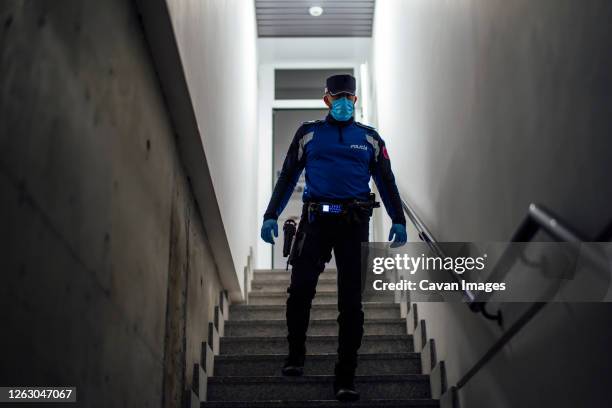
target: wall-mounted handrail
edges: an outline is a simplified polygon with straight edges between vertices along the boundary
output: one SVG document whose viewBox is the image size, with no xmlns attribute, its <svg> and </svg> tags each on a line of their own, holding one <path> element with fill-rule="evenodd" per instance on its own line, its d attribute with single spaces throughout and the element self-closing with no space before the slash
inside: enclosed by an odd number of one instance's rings
<svg viewBox="0 0 612 408">
<path fill-rule="evenodd" d="M 420 239 L 427 244 L 430 249 L 437 257 L 445 258 L 446 256 L 438 244 L 438 242 L 422 220 L 420 218 L 412 207 L 402 198 L 402 206 L 404 211 L 414 226 L 418 233 Z M 470 305 L 476 299 L 476 295 L 472 291 L 465 289 L 463 293 L 465 299 Z M 453 271 L 449 271 L 455 281 L 459 281 L 458 275 Z"/>
<path fill-rule="evenodd" d="M 533 203 L 529 205 L 528 211 L 518 228 L 512 236 L 510 242 L 530 242 L 539 231 L 544 231 L 554 240 L 558 242 L 573 242 L 577 243 L 587 241 L 584 236 L 570 227 L 551 211 L 540 205 Z M 487 351 L 465 374 L 453 388 L 460 389 L 490 360 L 530 321 L 539 313 L 548 302 L 534 302 L 503 334 Z M 420 239 L 427 243 L 432 250 L 439 256 L 444 255 L 433 236 L 411 206 L 403 200 L 403 208 L 407 215 L 418 231 Z M 491 275 L 497 280 L 503 279 L 509 271 L 512 258 L 517 256 L 517 252 L 507 248 L 494 267 Z M 489 319 L 496 320 L 501 324 L 501 311 L 494 315 L 486 311 L 487 302 L 481 295 L 466 294 L 470 308 L 475 312 L 480 312 Z M 584 259 L 597 266 L 607 267 L 607 260 L 591 248 L 585 248 L 583 255 Z"/>
<path fill-rule="evenodd" d="M 585 240 L 581 235 L 559 220 L 557 216 L 542 206 L 531 203 L 527 215 L 511 238 L 511 242 L 530 242 L 539 230 L 543 230 L 554 240 L 560 242 L 584 242 Z M 548 302 L 534 302 L 503 334 L 487 351 L 463 376 L 456 384 L 456 389 L 460 389 L 508 343 L 533 317 L 539 313 Z M 510 268 L 509 258 L 516 255 L 507 249 L 502 255 L 492 273 L 495 279 L 504 279 Z M 485 301 L 476 301 L 473 305 L 485 305 Z M 496 268 L 501 265 L 501 269 Z"/>
<path fill-rule="evenodd" d="M 529 242 L 541 230 L 545 231 L 550 237 L 559 242 L 585 242 L 585 237 L 562 221 L 551 211 L 540 205 L 533 203 L 528 206 L 528 211 L 518 228 L 512 236 L 509 242 Z M 403 209 L 417 231 L 420 239 L 427 244 L 434 254 L 440 257 L 446 257 L 438 242 L 410 204 L 402 199 Z M 497 321 L 501 325 L 502 319 L 501 312 L 491 313 L 486 308 L 487 302 L 485 298 L 486 294 L 476 294 L 466 289 L 463 294 L 466 302 L 472 311 L 481 313 L 488 319 Z M 491 277 L 495 277 L 494 281 L 501 281 L 509 271 L 511 263 L 509 258 L 516 256 L 516 252 L 507 249 L 493 268 Z M 584 255 L 586 259 L 597 265 L 605 265 L 605 261 L 591 249 L 587 248 Z M 458 280 L 457 274 L 451 271 L 454 280 Z"/>
<path fill-rule="evenodd" d="M 578 243 L 588 241 L 585 237 L 562 221 L 551 211 L 540 205 L 531 203 L 529 207 L 527 214 L 520 225 L 511 238 L 510 242 L 530 242 L 539 231 L 543 231 L 556 242 L 563 242 Z M 489 280 L 495 282 L 503 280 L 509 272 L 511 268 L 513 260 L 517 257 L 518 253 L 513 247 L 509 246 L 504 252 L 495 264 L 489 277 Z M 596 267 L 596 270 L 606 270 L 607 266 L 606 258 L 593 247 L 586 246 L 581 249 L 581 258 L 585 261 Z M 486 303 L 490 295 L 482 292 L 477 295 L 471 306 L 475 310 L 482 305 Z"/>
</svg>

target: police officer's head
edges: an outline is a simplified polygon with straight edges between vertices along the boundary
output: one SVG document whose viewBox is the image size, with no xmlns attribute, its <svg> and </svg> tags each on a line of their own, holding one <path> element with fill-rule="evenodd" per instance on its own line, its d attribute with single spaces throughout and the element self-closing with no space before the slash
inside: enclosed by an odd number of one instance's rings
<svg viewBox="0 0 612 408">
<path fill-rule="evenodd" d="M 325 94 L 323 100 L 330 109 L 330 113 L 333 118 L 339 121 L 345 121 L 351 119 L 354 114 L 354 106 L 357 101 L 356 90 L 356 80 L 352 75 L 345 74 L 341 75 L 335 75 L 328 78 L 327 77 Z"/>
</svg>

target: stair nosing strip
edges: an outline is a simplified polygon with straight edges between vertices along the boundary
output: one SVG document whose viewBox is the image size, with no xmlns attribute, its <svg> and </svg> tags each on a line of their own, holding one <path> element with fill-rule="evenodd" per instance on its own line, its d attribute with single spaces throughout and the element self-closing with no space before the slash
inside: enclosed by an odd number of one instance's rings
<svg viewBox="0 0 612 408">
<path fill-rule="evenodd" d="M 252 308 L 261 309 L 263 310 L 267 308 L 280 309 L 285 309 L 287 305 L 262 305 L 240 304 L 235 304 L 230 306 L 230 312 L 234 308 L 238 308 L 243 309 Z M 395 307 L 399 308 L 400 304 L 399 303 L 385 302 L 363 302 L 364 308 L 380 308 Z M 328 308 L 336 310 L 337 306 L 336 304 L 313 304 L 311 308 L 317 308 L 326 309 Z"/>
<path fill-rule="evenodd" d="M 289 281 L 290 279 L 272 279 L 268 278 L 262 279 L 255 278 L 250 282 L 253 283 L 276 283 Z M 337 278 L 335 277 L 322 277 L 318 279 L 318 283 L 325 282 L 331 283 L 332 282 L 337 282 Z M 290 276 L 287 276 L 287 278 L 290 278 Z"/>
<path fill-rule="evenodd" d="M 268 295 L 266 296 L 275 295 L 285 295 L 286 297 L 287 293 L 286 290 L 280 290 L 276 291 L 253 291 L 249 292 L 249 296 L 255 295 Z M 315 297 L 319 295 L 337 295 L 337 291 L 332 291 L 326 290 L 324 291 L 317 291 Z"/>
<path fill-rule="evenodd" d="M 377 340 L 408 340 L 412 339 L 412 335 L 406 334 L 385 334 L 381 335 L 364 335 L 362 339 Z M 260 336 L 225 336 L 220 339 L 223 340 L 233 340 L 238 339 L 242 341 L 248 340 L 249 341 L 261 341 L 262 337 Z M 307 337 L 307 341 L 313 339 L 332 339 L 337 340 L 338 335 L 312 335 Z M 266 336 L 265 338 L 272 340 L 282 340 L 286 341 L 286 336 Z"/>
<path fill-rule="evenodd" d="M 208 379 L 209 383 L 250 383 L 269 382 L 279 383 L 298 384 L 306 382 L 326 382 L 333 381 L 335 375 L 305 375 L 298 377 L 272 376 L 213 376 Z M 429 382 L 429 375 L 423 374 L 383 374 L 379 375 L 355 375 L 355 381 L 365 382 L 376 381 L 380 382 L 403 381 L 410 381 Z"/>
<path fill-rule="evenodd" d="M 202 407 L 213 406 L 217 406 L 221 407 L 225 406 L 252 407 L 250 406 L 263 407 L 268 407 L 263 404 L 273 404 L 273 406 L 283 407 L 287 406 L 291 407 L 295 404 L 306 406 L 314 405 L 316 408 L 331 406 L 346 406 L 369 407 L 373 405 L 378 406 L 383 403 L 383 408 L 387 404 L 392 405 L 400 405 L 409 404 L 414 407 L 439 407 L 439 400 L 428 398 L 417 398 L 405 399 L 380 399 L 362 400 L 348 404 L 335 400 L 320 400 L 322 399 L 302 401 L 304 400 L 264 400 L 252 401 L 248 400 L 232 401 L 210 401 L 202 402 Z"/>
<path fill-rule="evenodd" d="M 287 354 L 235 354 L 225 355 L 221 354 L 216 356 L 215 355 L 215 360 L 238 360 L 245 359 L 256 360 L 279 359 L 285 358 Z M 359 359 L 370 359 L 374 358 L 391 359 L 397 358 L 398 359 L 416 359 L 420 360 L 421 354 L 418 352 L 399 352 L 397 353 L 367 353 L 359 354 Z M 337 359 L 337 353 L 318 353 L 310 354 L 306 353 L 307 359 Z"/>
<path fill-rule="evenodd" d="M 282 268 L 277 268 L 265 269 L 261 268 L 263 269 L 254 269 L 253 272 L 255 273 L 259 272 L 264 273 L 289 273 L 288 269 Z M 337 272 L 337 268 L 326 268 L 320 273 L 333 272 Z"/>
<path fill-rule="evenodd" d="M 225 322 L 226 327 L 233 324 L 242 325 L 248 325 L 256 323 L 259 324 L 285 324 L 287 319 L 260 319 L 238 320 L 231 320 L 231 319 Z M 405 320 L 401 318 L 376 318 L 368 319 L 364 319 L 364 324 L 371 323 L 379 323 L 400 324 L 404 324 Z M 311 319 L 310 323 L 316 322 L 318 323 L 333 324 L 337 324 L 337 319 L 329 318 L 323 319 Z"/>
</svg>

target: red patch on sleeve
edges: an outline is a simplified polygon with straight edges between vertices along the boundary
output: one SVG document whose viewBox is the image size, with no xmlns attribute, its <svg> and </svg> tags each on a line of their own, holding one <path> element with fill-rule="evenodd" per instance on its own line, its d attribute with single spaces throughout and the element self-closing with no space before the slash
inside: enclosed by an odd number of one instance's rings
<svg viewBox="0 0 612 408">
<path fill-rule="evenodd" d="M 384 147 L 383 145 L 383 154 L 384 158 L 387 158 L 385 159 L 390 160 L 388 152 L 385 145 Z"/>
</svg>

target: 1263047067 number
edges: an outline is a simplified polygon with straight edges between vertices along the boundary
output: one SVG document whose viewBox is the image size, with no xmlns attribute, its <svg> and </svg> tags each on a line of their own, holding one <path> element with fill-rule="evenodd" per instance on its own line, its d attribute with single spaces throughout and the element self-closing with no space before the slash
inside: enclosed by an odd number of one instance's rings
<svg viewBox="0 0 612 408">
<path fill-rule="evenodd" d="M 0 387 L 0 402 L 76 402 L 76 387 Z"/>
</svg>

